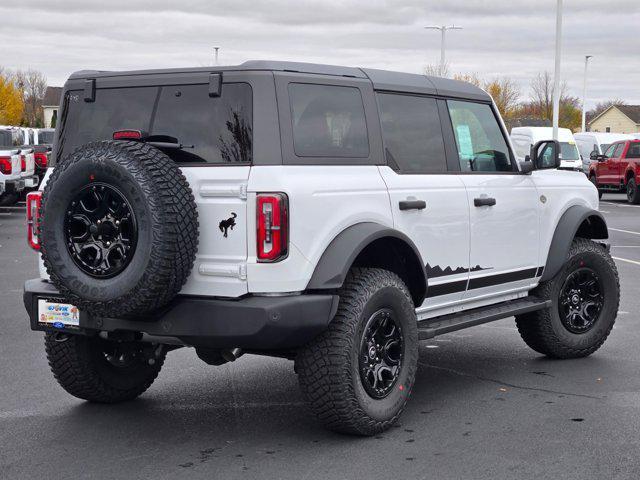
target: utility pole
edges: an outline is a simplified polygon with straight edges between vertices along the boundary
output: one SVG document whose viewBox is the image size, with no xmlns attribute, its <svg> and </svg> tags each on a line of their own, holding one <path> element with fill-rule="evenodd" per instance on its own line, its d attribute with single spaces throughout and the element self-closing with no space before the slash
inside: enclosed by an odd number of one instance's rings
<svg viewBox="0 0 640 480">
<path fill-rule="evenodd" d="M 463 28 L 455 25 L 447 26 L 427 26 L 423 28 L 433 30 L 439 30 L 441 33 L 441 55 L 439 71 L 440 76 L 444 77 L 446 63 L 445 59 L 446 41 L 446 30 L 460 30 Z"/>
<path fill-rule="evenodd" d="M 562 0 L 557 0 L 556 25 L 556 40 L 555 63 L 554 79 L 553 102 L 553 140 L 558 140 L 559 117 L 560 89 L 561 61 L 561 47 L 562 40 L 561 36 L 562 32 Z"/>
<path fill-rule="evenodd" d="M 218 55 L 220 47 L 216 46 L 212 48 L 214 48 L 214 65 L 217 66 L 219 65 L 218 59 Z"/>
<path fill-rule="evenodd" d="M 581 124 L 582 128 L 582 132 L 586 132 L 586 106 L 587 84 L 587 71 L 588 63 L 589 59 L 593 57 L 592 55 L 585 55 L 584 78 L 583 88 L 582 109 L 582 122 Z"/>
</svg>

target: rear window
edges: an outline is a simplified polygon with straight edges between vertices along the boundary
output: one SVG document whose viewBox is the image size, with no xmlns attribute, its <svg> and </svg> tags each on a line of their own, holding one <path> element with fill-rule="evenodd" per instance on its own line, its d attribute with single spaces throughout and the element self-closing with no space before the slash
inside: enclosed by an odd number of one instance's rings
<svg viewBox="0 0 640 480">
<path fill-rule="evenodd" d="M 13 146 L 12 141 L 12 137 L 11 132 L 4 130 L 0 130 L 0 147 L 8 147 Z"/>
<path fill-rule="evenodd" d="M 23 140 L 24 136 L 21 130 L 0 130 L 0 147 L 13 147 L 25 145 Z"/>
<path fill-rule="evenodd" d="M 302 157 L 366 158 L 369 154 L 369 148 L 364 109 L 362 97 L 358 88 L 352 87 L 293 83 L 289 87 L 295 155 Z"/>
<path fill-rule="evenodd" d="M 111 139 L 115 131 L 126 129 L 140 130 L 152 136 L 171 137 L 184 146 L 180 149 L 168 148 L 162 150 L 176 162 L 185 163 L 229 164 L 252 162 L 252 91 L 250 85 L 245 83 L 223 84 L 221 96 L 212 98 L 208 94 L 208 84 L 149 87 L 135 87 L 104 89 L 96 89 L 95 102 L 83 102 L 82 92 L 72 91 L 67 94 L 60 124 L 60 137 L 56 158 L 62 158 L 81 145 L 94 141 Z"/>
</svg>

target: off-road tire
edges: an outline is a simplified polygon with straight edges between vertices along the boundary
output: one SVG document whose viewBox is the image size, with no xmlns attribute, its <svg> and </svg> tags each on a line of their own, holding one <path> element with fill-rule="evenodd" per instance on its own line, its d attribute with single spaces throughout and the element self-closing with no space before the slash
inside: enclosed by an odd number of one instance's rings
<svg viewBox="0 0 640 480">
<path fill-rule="evenodd" d="M 553 279 L 541 283 L 531 294 L 545 300 L 551 300 L 552 304 L 550 308 L 522 315 L 516 317 L 516 325 L 525 343 L 535 351 L 553 358 L 563 359 L 585 357 L 593 353 L 601 347 L 612 330 L 618 312 L 620 289 L 617 268 L 612 258 L 604 247 L 588 239 L 576 238 L 571 245 L 566 263 L 561 270 Z M 596 322 L 590 330 L 583 333 L 572 333 L 562 323 L 558 309 L 559 293 L 563 283 L 570 273 L 584 266 L 591 268 L 601 277 L 604 297 L 604 304 Z"/>
<path fill-rule="evenodd" d="M 198 242 L 198 217 L 194 197 L 185 176 L 171 159 L 158 149 L 144 143 L 129 141 L 100 141 L 81 146 L 57 164 L 44 189 L 41 211 L 41 251 L 44 264 L 52 282 L 67 301 L 95 315 L 102 316 L 143 315 L 167 304 L 181 289 L 193 268 Z M 137 222 L 137 241 L 132 258 L 126 268 L 112 278 L 95 278 L 84 271 L 75 263 L 68 249 L 65 235 L 64 220 L 69 205 L 77 192 L 93 182 L 117 188 L 129 203 Z"/>
<path fill-rule="evenodd" d="M 0 207 L 6 207 L 15 205 L 18 202 L 19 198 L 19 194 L 15 193 L 8 193 L 4 192 L 6 193 L 0 194 Z"/>
<path fill-rule="evenodd" d="M 150 365 L 141 358 L 133 365 L 125 367 L 116 367 L 109 363 L 104 356 L 101 342 L 108 342 L 98 337 L 90 337 L 78 335 L 67 335 L 56 333 L 46 333 L 45 338 L 45 345 L 46 353 L 51 370 L 58 383 L 69 393 L 78 398 L 97 403 L 118 403 L 136 398 L 148 389 L 156 378 L 164 363 L 166 351 L 154 357 L 155 364 Z"/>
<path fill-rule="evenodd" d="M 634 178 L 630 178 L 627 183 L 626 190 L 627 199 L 629 203 L 634 204 L 640 204 L 640 191 L 636 182 Z"/>
<path fill-rule="evenodd" d="M 349 273 L 342 288 L 338 292 L 340 298 L 337 313 L 325 332 L 301 349 L 296 357 L 296 367 L 302 392 L 316 416 L 327 428 L 342 433 L 362 435 L 374 435 L 390 427 L 400 416 L 411 393 L 418 362 L 418 341 L 417 324 L 413 301 L 406 286 L 398 276 L 386 270 L 371 268 L 354 268 Z M 400 324 L 403 335 L 403 361 L 401 370 L 392 390 L 385 398 L 377 399 L 369 395 L 364 388 L 360 377 L 358 357 L 361 339 L 365 325 L 371 314 L 381 307 L 391 308 Z"/>
</svg>

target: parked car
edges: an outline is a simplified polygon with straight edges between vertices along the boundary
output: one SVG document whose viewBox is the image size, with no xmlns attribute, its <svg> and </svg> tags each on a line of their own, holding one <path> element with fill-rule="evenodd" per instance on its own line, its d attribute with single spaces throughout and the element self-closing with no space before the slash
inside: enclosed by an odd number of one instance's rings
<svg viewBox="0 0 640 480">
<path fill-rule="evenodd" d="M 40 277 L 25 283 L 24 300 L 32 330 L 44 331 L 47 359 L 56 379 L 71 395 L 94 402 L 115 403 L 139 397 L 154 382 L 170 350 L 188 346 L 207 364 L 218 366 L 248 353 L 293 359 L 302 392 L 320 421 L 335 431 L 368 435 L 385 430 L 398 419 L 410 395 L 418 366 L 418 341 L 513 315 L 523 340 L 537 352 L 557 359 L 589 356 L 602 345 L 614 325 L 619 303 L 618 273 L 604 242 L 608 234 L 595 189 L 585 176 L 558 170 L 565 147 L 552 140 L 535 142 L 529 162 L 518 163 L 499 112 L 486 92 L 468 83 L 442 78 L 376 70 L 300 63 L 256 61 L 233 67 L 156 70 L 149 72 L 78 72 L 67 79 L 52 159 L 41 191 L 28 194 L 27 207 L 29 244 L 41 254 Z"/>
<path fill-rule="evenodd" d="M 625 140 L 633 138 L 633 136 L 629 134 L 625 134 L 602 132 L 583 132 L 573 134 L 574 138 L 583 161 L 583 167 L 585 172 L 589 172 L 589 168 L 592 154 L 601 155 L 604 153 L 611 143 L 621 140 Z"/>
<path fill-rule="evenodd" d="M 4 128 L 0 128 L 0 206 L 9 206 L 15 204 L 25 187 L 25 183 L 22 177 L 20 149 L 23 139 L 23 135 L 18 129 Z"/>
<path fill-rule="evenodd" d="M 524 160 L 530 155 L 530 150 L 538 141 L 549 140 L 553 138 L 553 129 L 550 127 L 514 127 L 511 131 L 511 140 L 513 144 L 515 152 L 519 159 Z M 574 138 L 570 129 L 562 128 L 558 128 L 558 138 L 561 148 L 561 169 L 583 171 L 583 163 Z"/>
<path fill-rule="evenodd" d="M 55 129 L 48 128 L 34 129 L 34 148 L 35 172 L 41 182 L 43 178 L 44 178 L 52 149 L 53 140 L 54 140 Z"/>
<path fill-rule="evenodd" d="M 589 172 L 589 178 L 599 191 L 601 196 L 603 192 L 626 192 L 629 203 L 636 204 L 640 203 L 640 192 L 638 188 L 640 184 L 640 139 L 617 141 L 610 145 L 603 154 L 592 154 L 592 161 Z"/>
</svg>

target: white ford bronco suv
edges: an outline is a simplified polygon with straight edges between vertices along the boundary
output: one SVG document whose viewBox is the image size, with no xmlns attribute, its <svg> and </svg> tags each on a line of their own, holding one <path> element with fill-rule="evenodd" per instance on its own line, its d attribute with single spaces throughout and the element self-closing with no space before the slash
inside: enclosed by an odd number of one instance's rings
<svg viewBox="0 0 640 480">
<path fill-rule="evenodd" d="M 410 395 L 416 373 L 420 340 L 514 315 L 523 340 L 538 353 L 557 358 L 585 357 L 600 348 L 613 327 L 619 303 L 619 277 L 604 240 L 608 235 L 594 186 L 580 173 L 559 170 L 559 144 L 553 141 L 538 142 L 532 149 L 530 162 L 517 164 L 505 127 L 489 95 L 470 84 L 441 78 L 368 69 L 285 62 L 253 61 L 231 67 L 115 72 L 81 71 L 66 81 L 51 162 L 41 191 L 28 196 L 29 242 L 41 255 L 41 277 L 25 283 L 24 299 L 32 330 L 44 331 L 47 356 L 55 378 L 71 395 L 94 402 L 115 403 L 136 398 L 152 384 L 170 350 L 190 346 L 205 363 L 218 366 L 248 353 L 293 359 L 302 391 L 318 419 L 333 430 L 370 436 L 387 428 L 399 417 Z"/>
</svg>

